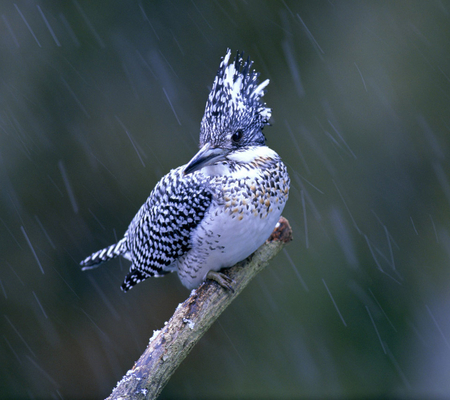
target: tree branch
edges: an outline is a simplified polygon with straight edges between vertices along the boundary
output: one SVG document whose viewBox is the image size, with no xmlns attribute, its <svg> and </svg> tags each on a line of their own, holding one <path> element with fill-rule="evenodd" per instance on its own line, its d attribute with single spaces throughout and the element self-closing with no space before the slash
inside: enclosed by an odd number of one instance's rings
<svg viewBox="0 0 450 400">
<path fill-rule="evenodd" d="M 263 269 L 268 263 L 286 244 L 292 240 L 292 231 L 287 220 L 282 216 L 270 238 L 252 256 L 223 272 L 234 280 L 233 286 L 234 292 L 225 290 L 215 282 L 208 280 L 197 289 L 192 291 L 190 296 L 181 304 L 177 308 L 168 323 L 159 331 L 155 331 L 147 348 L 133 367 L 121 380 L 107 400 L 126 399 L 155 399 L 161 392 L 176 369 L 203 335 L 217 318 L 248 284 L 253 277 Z"/>
</svg>

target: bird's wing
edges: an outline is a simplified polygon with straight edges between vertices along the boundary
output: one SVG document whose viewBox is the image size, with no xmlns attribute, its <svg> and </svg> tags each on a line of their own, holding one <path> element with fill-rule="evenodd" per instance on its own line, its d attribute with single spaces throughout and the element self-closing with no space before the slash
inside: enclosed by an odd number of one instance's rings
<svg viewBox="0 0 450 400">
<path fill-rule="evenodd" d="M 161 276 L 173 271 L 172 265 L 177 258 L 186 253 L 191 247 L 191 234 L 203 218 L 212 201 L 212 194 L 206 177 L 200 173 L 184 175 L 184 166 L 173 170 L 160 180 L 151 193 L 149 197 L 132 221 L 126 233 L 132 265 L 129 273 L 126 277 L 122 286 L 122 291 L 127 291 L 136 284 L 152 276 Z"/>
</svg>

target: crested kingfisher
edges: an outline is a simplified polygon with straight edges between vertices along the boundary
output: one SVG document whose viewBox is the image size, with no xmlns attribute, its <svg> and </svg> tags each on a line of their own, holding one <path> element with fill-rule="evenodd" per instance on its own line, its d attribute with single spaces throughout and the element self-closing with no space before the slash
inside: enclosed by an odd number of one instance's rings
<svg viewBox="0 0 450 400">
<path fill-rule="evenodd" d="M 177 272 L 182 284 L 190 289 L 196 288 L 206 279 L 214 279 L 223 287 L 232 290 L 232 280 L 218 271 L 232 266 L 249 256 L 261 246 L 270 235 L 278 221 L 288 198 L 290 180 L 286 167 L 277 153 L 266 146 L 263 128 L 270 123 L 271 111 L 261 100 L 269 80 L 259 83 L 259 74 L 252 69 L 253 62 L 238 52 L 233 61 L 229 48 L 221 62 L 206 104 L 204 115 L 201 121 L 199 151 L 187 164 L 172 170 L 158 182 L 131 222 L 123 237 L 116 243 L 94 253 L 81 262 L 84 270 L 94 268 L 105 261 L 121 255 L 132 262 L 130 270 L 121 287 L 124 292 L 149 277 L 159 277 L 171 272 Z"/>
</svg>

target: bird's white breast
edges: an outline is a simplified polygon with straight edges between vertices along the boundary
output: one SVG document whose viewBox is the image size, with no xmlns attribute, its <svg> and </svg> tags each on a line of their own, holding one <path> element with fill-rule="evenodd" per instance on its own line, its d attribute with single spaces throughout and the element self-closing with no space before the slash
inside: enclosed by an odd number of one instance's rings
<svg viewBox="0 0 450 400">
<path fill-rule="evenodd" d="M 230 162 L 206 167 L 201 171 L 206 175 L 211 176 L 211 187 L 215 190 L 212 203 L 207 213 L 192 235 L 192 249 L 178 262 L 178 273 L 184 285 L 188 287 L 194 287 L 198 286 L 210 270 L 216 271 L 233 265 L 249 256 L 269 237 L 279 219 L 288 197 L 289 179 L 285 166 L 274 151 L 264 146 L 258 146 L 244 152 L 237 152 L 228 157 Z M 195 264 L 195 271 L 191 268 Z"/>
</svg>

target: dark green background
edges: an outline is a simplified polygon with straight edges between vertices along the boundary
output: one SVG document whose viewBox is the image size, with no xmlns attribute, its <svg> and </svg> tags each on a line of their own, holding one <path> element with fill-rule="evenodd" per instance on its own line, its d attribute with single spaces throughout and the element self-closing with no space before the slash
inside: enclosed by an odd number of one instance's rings
<svg viewBox="0 0 450 400">
<path fill-rule="evenodd" d="M 171 169 L 187 162 L 197 151 L 200 120 L 213 78 L 227 47 L 250 54 L 262 78 L 271 80 L 265 100 L 273 110 L 272 126 L 265 129 L 268 145 L 279 153 L 288 166 L 292 182 L 290 199 L 284 213 L 293 227 L 295 239 L 223 314 L 177 371 L 160 398 L 350 398 L 355 397 L 446 398 L 450 397 L 450 187 L 449 183 L 450 109 L 450 3 L 441 1 L 373 2 L 312 1 L 306 2 L 244 1 L 103 1 L 35 2 L 30 0 L 0 3 L 0 305 L 0 396 L 7 398 L 105 398 L 138 357 L 153 334 L 189 294 L 174 275 L 144 282 L 125 295 L 119 289 L 130 263 L 118 259 L 94 271 L 82 273 L 77 262 L 121 236 L 157 181 Z"/>
</svg>

